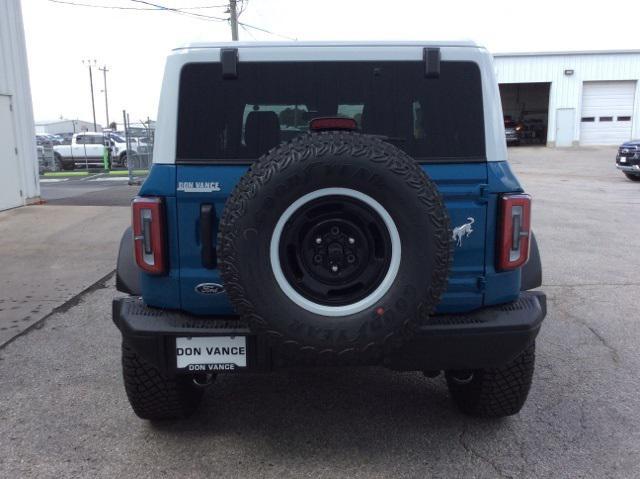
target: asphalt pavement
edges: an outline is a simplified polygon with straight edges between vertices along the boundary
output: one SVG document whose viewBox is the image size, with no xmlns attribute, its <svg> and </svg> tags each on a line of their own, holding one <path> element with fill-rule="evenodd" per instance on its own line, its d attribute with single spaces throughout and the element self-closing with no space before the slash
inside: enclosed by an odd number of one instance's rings
<svg viewBox="0 0 640 479">
<path fill-rule="evenodd" d="M 640 204 L 640 184 L 629 181 L 613 167 L 615 148 L 548 149 L 528 147 L 509 149 L 513 166 L 526 190 L 534 195 L 533 223 L 542 253 L 545 292 L 549 295 L 549 312 L 538 340 L 536 373 L 529 400 L 519 415 L 501 420 L 478 420 L 463 416 L 451 405 L 443 378 L 427 379 L 418 373 L 398 373 L 376 368 L 296 370 L 260 375 L 221 376 L 207 394 L 201 411 L 186 421 L 152 425 L 136 418 L 128 406 L 120 375 L 120 337 L 110 318 L 110 301 L 116 294 L 112 277 L 102 278 L 0 350 L 0 477 L 253 477 L 301 478 L 465 477 L 640 478 L 640 324 L 637 320 L 638 261 L 634 251 L 640 232 L 637 210 Z"/>
<path fill-rule="evenodd" d="M 93 175 L 88 177 L 48 178 L 41 179 L 41 196 L 49 205 L 86 206 L 129 206 L 132 197 L 137 193 L 139 186 L 127 184 L 129 180 L 127 176 L 113 176 Z"/>
</svg>

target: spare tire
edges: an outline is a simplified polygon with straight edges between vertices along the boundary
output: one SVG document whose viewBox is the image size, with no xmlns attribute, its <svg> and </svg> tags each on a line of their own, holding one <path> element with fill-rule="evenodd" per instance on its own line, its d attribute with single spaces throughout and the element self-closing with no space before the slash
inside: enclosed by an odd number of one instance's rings
<svg viewBox="0 0 640 479">
<path fill-rule="evenodd" d="M 266 333 L 279 350 L 297 361 L 321 363 L 370 363 L 377 360 L 386 352 L 401 345 L 436 307 L 446 287 L 452 254 L 449 217 L 436 186 L 414 160 L 402 151 L 376 137 L 348 132 L 324 132 L 304 135 L 269 152 L 255 163 L 241 179 L 227 201 L 220 223 L 218 247 L 219 266 L 226 290 L 236 311 L 258 333 Z"/>
</svg>

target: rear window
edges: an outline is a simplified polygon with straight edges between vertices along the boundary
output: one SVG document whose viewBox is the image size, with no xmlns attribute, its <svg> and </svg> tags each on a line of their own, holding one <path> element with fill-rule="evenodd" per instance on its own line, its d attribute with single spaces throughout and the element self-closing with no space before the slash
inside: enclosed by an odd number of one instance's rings
<svg viewBox="0 0 640 479">
<path fill-rule="evenodd" d="M 439 79 L 425 79 L 423 62 L 290 62 L 238 63 L 238 79 L 222 79 L 221 63 L 190 63 L 182 69 L 179 95 L 177 149 L 177 162 L 251 162 L 273 147 L 308 131 L 309 121 L 317 117 L 346 117 L 355 119 L 360 132 L 379 136 L 400 148 L 419 161 L 474 160 L 483 161 L 485 157 L 483 111 L 480 73 L 476 64 L 469 62 L 442 62 Z"/>
</svg>

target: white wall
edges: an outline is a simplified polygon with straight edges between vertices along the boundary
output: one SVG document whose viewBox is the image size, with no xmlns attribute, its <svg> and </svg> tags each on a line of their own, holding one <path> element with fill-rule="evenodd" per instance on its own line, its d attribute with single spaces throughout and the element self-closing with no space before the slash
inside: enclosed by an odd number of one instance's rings
<svg viewBox="0 0 640 479">
<path fill-rule="evenodd" d="M 35 127 L 36 133 L 41 134 L 48 133 L 48 134 L 71 133 L 89 131 L 93 131 L 94 127 L 93 123 L 80 120 L 62 120 L 48 123 L 38 123 Z M 98 124 L 97 128 L 98 133 L 103 130 L 102 126 Z"/>
<path fill-rule="evenodd" d="M 13 109 L 14 126 L 19 166 L 17 181 L 23 193 L 24 205 L 40 196 L 38 168 L 34 134 L 34 124 L 23 23 L 19 0 L 0 0 L 0 94 L 10 96 Z"/>
<path fill-rule="evenodd" d="M 493 57 L 498 83 L 551 82 L 548 127 L 548 144 L 553 145 L 555 141 L 556 127 L 556 110 L 563 108 L 573 108 L 575 115 L 573 144 L 578 144 L 580 139 L 580 120 L 582 104 L 582 84 L 586 81 L 636 80 L 636 90 L 632 129 L 632 138 L 640 138 L 640 52 L 619 52 L 551 54 L 547 53 L 533 54 L 498 54 Z M 564 70 L 574 70 L 573 75 L 568 76 L 564 74 Z"/>
</svg>

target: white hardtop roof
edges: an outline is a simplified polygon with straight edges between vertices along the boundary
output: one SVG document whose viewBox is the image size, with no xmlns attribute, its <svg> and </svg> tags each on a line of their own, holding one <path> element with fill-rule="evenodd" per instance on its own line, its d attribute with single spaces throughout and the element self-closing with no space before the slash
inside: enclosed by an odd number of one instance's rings
<svg viewBox="0 0 640 479">
<path fill-rule="evenodd" d="M 459 47 L 482 48 L 474 42 L 469 40 L 448 40 L 446 41 L 284 41 L 262 42 L 196 42 L 176 47 L 174 50 L 220 48 L 241 48 L 280 47 L 284 48 L 307 47 L 355 47 L 359 48 L 368 47 L 446 47 Z"/>
<path fill-rule="evenodd" d="M 625 50 L 592 50 L 570 51 L 550 51 L 528 52 L 511 52 L 493 53 L 493 57 L 519 57 L 542 56 L 562 56 L 585 55 L 607 55 L 630 54 L 640 54 L 640 50 L 636 49 L 627 49 Z"/>
</svg>

